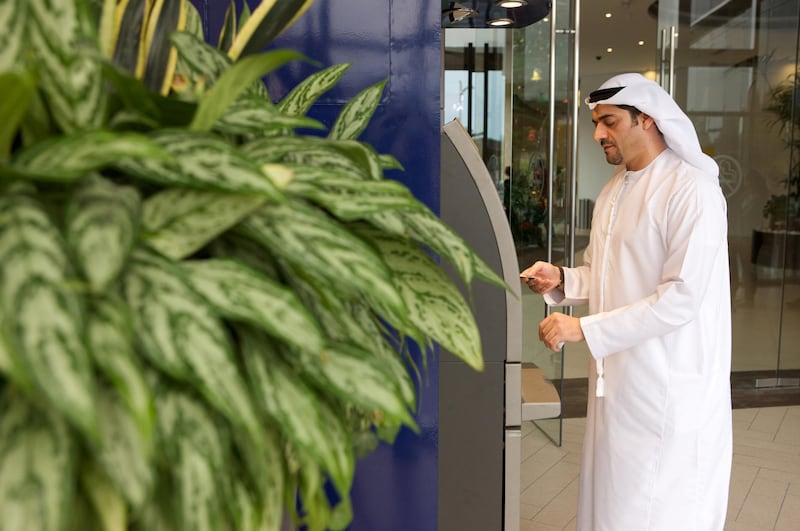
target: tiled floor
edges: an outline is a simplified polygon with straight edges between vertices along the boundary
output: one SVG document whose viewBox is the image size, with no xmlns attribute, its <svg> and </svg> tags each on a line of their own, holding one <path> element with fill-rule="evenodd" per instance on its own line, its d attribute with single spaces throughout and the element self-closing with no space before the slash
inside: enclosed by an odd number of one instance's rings
<svg viewBox="0 0 800 531">
<path fill-rule="evenodd" d="M 734 410 L 734 454 L 726 531 L 800 531 L 800 406 L 783 407 Z M 534 424 L 526 423 L 523 427 L 522 458 L 521 531 L 555 531 L 575 529 L 575 522 L 580 455 L 585 418 L 564 419 L 563 444 L 558 448 Z"/>
</svg>

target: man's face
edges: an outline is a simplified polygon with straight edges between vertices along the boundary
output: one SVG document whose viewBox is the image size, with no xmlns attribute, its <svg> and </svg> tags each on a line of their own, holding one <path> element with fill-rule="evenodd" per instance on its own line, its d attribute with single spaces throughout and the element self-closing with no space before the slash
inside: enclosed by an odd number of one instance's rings
<svg viewBox="0 0 800 531">
<path fill-rule="evenodd" d="M 634 122 L 629 111 L 613 105 L 599 104 L 592 110 L 592 120 L 595 125 L 594 137 L 595 141 L 599 142 L 605 153 L 606 158 L 609 163 L 614 165 L 627 164 L 641 152 L 642 146 L 641 130 L 638 121 Z"/>
</svg>

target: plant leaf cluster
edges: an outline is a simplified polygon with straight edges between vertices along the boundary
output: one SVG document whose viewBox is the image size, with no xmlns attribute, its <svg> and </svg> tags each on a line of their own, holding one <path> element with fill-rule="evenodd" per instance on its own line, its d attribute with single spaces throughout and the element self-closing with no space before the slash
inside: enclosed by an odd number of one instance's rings
<svg viewBox="0 0 800 531">
<path fill-rule="evenodd" d="M 0 0 L 0 116 L 0 432 L 0 529 L 34 531 L 278 530 L 285 514 L 311 530 L 344 529 L 352 518 L 349 494 L 357 457 L 381 440 L 392 442 L 402 427 L 415 428 L 417 366 L 409 345 L 420 345 L 424 356 L 438 342 L 477 370 L 483 369 L 479 334 L 469 305 L 432 255 L 447 259 L 468 286 L 476 277 L 506 287 L 466 243 L 402 185 L 383 176 L 400 162 L 358 140 L 379 103 L 385 80 L 368 87 L 346 104 L 330 130 L 306 114 L 317 99 L 337 83 L 349 65 L 323 67 L 275 103 L 260 79 L 290 61 L 307 60 L 292 50 L 259 51 L 307 9 L 312 0 L 263 0 L 255 9 L 230 7 L 216 45 L 209 45 L 197 10 L 186 0 Z"/>
<path fill-rule="evenodd" d="M 774 115 L 773 126 L 777 126 L 779 134 L 783 135 L 783 143 L 792 152 L 790 158 L 791 162 L 787 178 L 781 181 L 785 188 L 785 193 L 777 194 L 772 194 L 763 207 L 762 212 L 765 217 L 790 230 L 800 229 L 800 95 L 797 82 L 800 71 L 793 73 L 782 83 L 771 90 L 765 110 Z"/>
</svg>

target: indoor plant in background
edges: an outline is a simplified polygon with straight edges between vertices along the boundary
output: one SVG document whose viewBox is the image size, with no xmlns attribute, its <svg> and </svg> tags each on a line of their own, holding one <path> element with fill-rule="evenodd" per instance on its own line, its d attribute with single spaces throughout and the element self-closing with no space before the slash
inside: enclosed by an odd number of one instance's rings
<svg viewBox="0 0 800 531">
<path fill-rule="evenodd" d="M 0 0 L 0 116 L 0 378 L 0 530 L 276 530 L 285 511 L 311 530 L 343 528 L 351 520 L 349 493 L 356 456 L 378 438 L 391 442 L 402 426 L 412 427 L 417 398 L 411 374 L 418 373 L 408 346 L 440 343 L 480 371 L 482 362 L 478 332 L 469 307 L 429 252 L 450 261 L 468 286 L 477 276 L 504 288 L 503 282 L 462 241 L 401 184 L 384 178 L 383 169 L 399 167 L 398 161 L 357 140 L 379 102 L 384 81 L 366 88 L 347 104 L 329 131 L 305 114 L 318 97 L 336 84 L 348 65 L 322 67 L 279 102 L 272 102 L 259 78 L 291 60 L 306 60 L 290 50 L 259 52 L 304 10 L 311 0 L 267 0 L 237 14 L 233 1 L 216 46 L 207 45 L 196 9 L 184 0 Z M 297 130 L 318 129 L 321 135 L 303 136 Z"/>
<path fill-rule="evenodd" d="M 763 214 L 772 229 L 800 231 L 800 103 L 798 99 L 797 79 L 800 72 L 795 72 L 790 78 L 771 90 L 769 101 L 766 110 L 775 116 L 773 124 L 779 126 L 779 133 L 784 135 L 784 145 L 793 152 L 790 158 L 791 164 L 788 178 L 781 181 L 785 188 L 785 193 L 776 195 L 772 194 L 763 207 Z"/>
</svg>

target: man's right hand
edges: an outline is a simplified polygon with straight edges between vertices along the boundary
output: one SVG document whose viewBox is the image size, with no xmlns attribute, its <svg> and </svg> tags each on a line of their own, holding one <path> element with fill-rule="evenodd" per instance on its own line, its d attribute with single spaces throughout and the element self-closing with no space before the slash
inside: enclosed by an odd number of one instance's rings
<svg viewBox="0 0 800 531">
<path fill-rule="evenodd" d="M 560 272 L 558 267 L 547 262 L 542 261 L 538 261 L 520 273 L 520 277 L 534 293 L 543 294 L 559 287 L 561 281 Z"/>
</svg>

